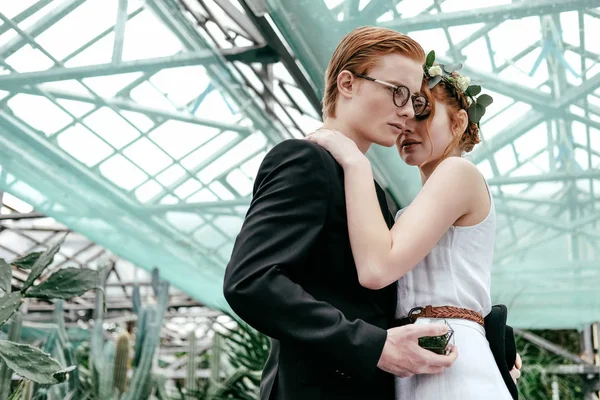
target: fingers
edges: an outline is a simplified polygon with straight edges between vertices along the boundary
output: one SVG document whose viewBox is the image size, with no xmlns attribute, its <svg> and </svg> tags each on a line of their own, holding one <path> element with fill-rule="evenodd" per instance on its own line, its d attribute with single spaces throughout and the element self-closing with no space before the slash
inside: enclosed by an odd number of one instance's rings
<svg viewBox="0 0 600 400">
<path fill-rule="evenodd" d="M 516 357 L 515 364 L 516 369 L 521 370 L 522 366 L 522 360 L 519 354 L 517 353 Z"/>
<path fill-rule="evenodd" d="M 443 368 L 441 369 L 449 368 L 456 360 L 458 356 L 458 352 L 456 346 L 452 346 L 450 352 L 446 355 L 441 355 L 431 352 L 428 362 L 429 365 L 434 368 Z"/>
<path fill-rule="evenodd" d="M 416 367 L 416 368 L 413 372 L 417 374 L 436 374 L 441 372 L 447 368 L 451 367 L 458 357 L 458 351 L 454 345 L 450 352 L 446 355 L 440 355 L 419 347 L 415 349 L 412 359 L 413 363 Z"/>
<path fill-rule="evenodd" d="M 519 369 L 515 368 L 513 368 L 510 372 L 510 374 L 512 378 L 516 385 L 518 379 L 521 377 L 521 372 Z"/>
<path fill-rule="evenodd" d="M 458 357 L 458 350 L 456 346 L 452 346 L 449 353 L 444 357 L 450 361 L 450 365 L 451 365 L 455 362 Z"/>
</svg>

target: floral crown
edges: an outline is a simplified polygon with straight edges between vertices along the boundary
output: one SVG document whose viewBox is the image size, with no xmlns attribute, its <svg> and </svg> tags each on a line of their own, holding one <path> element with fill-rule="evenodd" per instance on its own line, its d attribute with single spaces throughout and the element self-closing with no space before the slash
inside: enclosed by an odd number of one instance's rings
<svg viewBox="0 0 600 400">
<path fill-rule="evenodd" d="M 481 86 L 475 85 L 471 85 L 471 81 L 470 77 L 460 75 L 457 71 L 461 69 L 463 65 L 460 63 L 446 65 L 440 64 L 435 64 L 435 53 L 433 50 L 428 53 L 424 67 L 424 77 L 427 82 L 430 90 L 442 80 L 451 85 L 459 92 L 464 93 L 470 100 L 468 111 L 469 120 L 474 123 L 479 127 L 479 122 L 485 113 L 488 106 L 493 103 L 493 99 L 490 95 L 484 94 L 479 95 L 481 91 Z"/>
</svg>

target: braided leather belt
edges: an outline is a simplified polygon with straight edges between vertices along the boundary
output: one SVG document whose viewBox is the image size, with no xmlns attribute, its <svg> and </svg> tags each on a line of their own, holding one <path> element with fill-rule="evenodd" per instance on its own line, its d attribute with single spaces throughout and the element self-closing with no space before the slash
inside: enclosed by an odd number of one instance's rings
<svg viewBox="0 0 600 400">
<path fill-rule="evenodd" d="M 405 318 L 395 320 L 392 326 L 399 326 L 415 322 L 419 318 L 453 318 L 470 320 L 484 327 L 484 318 L 480 313 L 467 309 L 458 307 L 448 306 L 440 306 L 434 307 L 430 305 L 423 307 L 414 307 Z"/>
</svg>

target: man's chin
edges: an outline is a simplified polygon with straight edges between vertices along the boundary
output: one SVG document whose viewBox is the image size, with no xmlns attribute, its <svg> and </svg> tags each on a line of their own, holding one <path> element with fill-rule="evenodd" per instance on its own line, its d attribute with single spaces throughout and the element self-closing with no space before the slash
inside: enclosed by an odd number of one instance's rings
<svg viewBox="0 0 600 400">
<path fill-rule="evenodd" d="M 392 136 L 390 137 L 382 137 L 374 138 L 373 143 L 385 147 L 392 147 L 396 145 L 397 137 L 398 136 Z"/>
</svg>

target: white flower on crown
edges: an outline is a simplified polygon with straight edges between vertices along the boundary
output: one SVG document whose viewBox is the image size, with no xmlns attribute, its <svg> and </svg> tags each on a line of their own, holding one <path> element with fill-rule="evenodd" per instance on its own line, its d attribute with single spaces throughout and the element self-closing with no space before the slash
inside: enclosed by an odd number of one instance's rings
<svg viewBox="0 0 600 400">
<path fill-rule="evenodd" d="M 458 88 L 463 92 L 465 92 L 468 88 L 470 84 L 471 80 L 470 77 L 466 76 L 461 76 L 457 78 L 456 83 Z"/>
<path fill-rule="evenodd" d="M 441 67 L 436 65 L 429 68 L 428 73 L 430 76 L 431 77 L 438 76 L 442 76 L 443 73 Z"/>
</svg>

